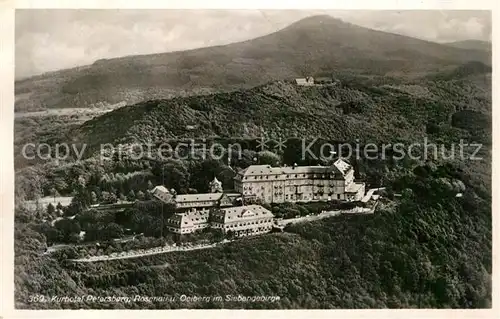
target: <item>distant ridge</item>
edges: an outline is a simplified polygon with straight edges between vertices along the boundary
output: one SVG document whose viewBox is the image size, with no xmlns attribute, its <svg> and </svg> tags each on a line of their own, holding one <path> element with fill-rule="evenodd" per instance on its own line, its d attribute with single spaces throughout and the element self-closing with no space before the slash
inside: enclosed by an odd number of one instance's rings
<svg viewBox="0 0 500 319">
<path fill-rule="evenodd" d="M 279 80 L 320 73 L 345 72 L 356 74 L 385 75 L 404 77 L 414 77 L 460 65 L 469 61 L 478 61 L 490 65 L 491 54 L 480 50 L 468 50 L 394 34 L 363 28 L 326 15 L 319 15 L 300 20 L 279 31 L 254 39 L 232 44 L 184 51 L 98 60 L 92 65 L 54 72 L 16 82 L 16 111 L 35 110 L 50 108 L 81 107 L 91 106 L 100 102 L 112 104 L 124 101 L 130 104 L 145 100 L 226 91 L 242 88 L 248 88 L 275 80 Z"/>
<path fill-rule="evenodd" d="M 462 41 L 458 41 L 445 43 L 446 45 L 451 46 L 457 48 L 471 50 L 482 50 L 487 52 L 491 52 L 492 50 L 492 43 L 487 41 L 475 40 L 466 40 Z"/>
</svg>

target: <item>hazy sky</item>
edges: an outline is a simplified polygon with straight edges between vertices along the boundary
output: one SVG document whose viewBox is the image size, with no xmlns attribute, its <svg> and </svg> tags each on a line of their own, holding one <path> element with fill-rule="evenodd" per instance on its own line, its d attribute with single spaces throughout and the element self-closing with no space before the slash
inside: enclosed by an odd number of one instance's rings
<svg viewBox="0 0 500 319">
<path fill-rule="evenodd" d="M 89 64 L 100 58 L 109 58 L 128 55 L 154 53 L 181 50 L 223 44 L 245 40 L 264 35 L 278 30 L 302 18 L 317 14 L 327 14 L 358 25 L 384 31 L 402 34 L 438 42 L 444 42 L 470 39 L 491 40 L 491 14 L 486 11 L 309 11 L 226 10 L 82 10 L 39 10 L 16 10 L 16 78 L 24 77 L 54 70 Z"/>
</svg>

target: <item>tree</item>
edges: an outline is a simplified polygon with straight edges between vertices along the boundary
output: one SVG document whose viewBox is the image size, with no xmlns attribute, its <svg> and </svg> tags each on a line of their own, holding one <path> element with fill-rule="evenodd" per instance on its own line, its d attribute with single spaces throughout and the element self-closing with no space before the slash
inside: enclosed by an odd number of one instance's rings
<svg viewBox="0 0 500 319">
<path fill-rule="evenodd" d="M 110 192 L 103 191 L 102 194 L 102 199 L 104 203 L 115 203 L 117 200 L 117 198 L 115 194 Z"/>
<path fill-rule="evenodd" d="M 61 203 L 59 201 L 56 207 L 58 211 L 59 210 L 63 210 L 63 207 Z"/>
<path fill-rule="evenodd" d="M 132 190 L 130 190 L 129 194 L 127 196 L 127 200 L 130 201 L 134 201 L 136 198 L 135 192 Z"/>
<path fill-rule="evenodd" d="M 186 193 L 189 187 L 190 174 L 187 168 L 183 162 L 171 160 L 165 164 L 159 164 L 154 170 L 154 174 L 160 177 L 164 184 L 168 189 L 172 188 L 176 190 L 180 193 Z"/>
<path fill-rule="evenodd" d="M 265 150 L 257 153 L 258 164 L 263 165 L 279 166 L 281 160 L 280 156 L 270 151 Z"/>
<path fill-rule="evenodd" d="M 151 180 L 148 180 L 147 186 L 148 190 L 152 190 L 154 187 L 153 182 L 152 184 Z"/>
<path fill-rule="evenodd" d="M 145 196 L 144 192 L 140 191 L 138 191 L 137 194 L 137 199 L 142 200 L 146 199 L 145 198 Z"/>
<path fill-rule="evenodd" d="M 220 161 L 211 159 L 203 161 L 199 163 L 192 169 L 191 186 L 201 192 L 206 192 L 210 191 L 209 186 L 210 182 L 214 179 L 214 176 L 219 176 L 222 171 L 228 167 Z M 222 180 L 222 187 L 228 187 L 225 184 L 227 181 Z"/>
<path fill-rule="evenodd" d="M 256 157 L 256 152 L 252 150 L 246 149 L 245 149 L 240 153 L 242 154 L 236 154 L 236 152 L 232 154 L 233 158 L 232 159 L 232 163 L 235 163 L 236 166 L 241 167 L 247 167 L 253 164 L 256 164 L 254 160 Z"/>
<path fill-rule="evenodd" d="M 97 195 L 94 191 L 91 192 L 91 196 L 92 204 L 98 203 L 97 202 L 98 200 Z"/>
<path fill-rule="evenodd" d="M 61 241 L 66 242 L 71 242 L 72 240 L 72 235 L 74 234 L 79 235 L 79 234 L 81 230 L 79 223 L 75 220 L 69 219 L 67 218 L 63 218 L 55 223 L 55 225 L 56 229 L 60 231 L 61 237 Z"/>
<path fill-rule="evenodd" d="M 51 203 L 49 203 L 47 207 L 47 214 L 52 217 L 54 217 L 56 210 L 53 204 Z"/>
<path fill-rule="evenodd" d="M 55 202 L 55 199 L 58 195 L 59 197 L 59 194 L 57 190 L 55 189 L 57 188 L 52 187 L 49 192 L 50 192 L 50 195 L 53 196 Z"/>
<path fill-rule="evenodd" d="M 225 235 L 228 240 L 230 240 L 234 238 L 235 236 L 234 231 L 230 230 L 228 230 Z"/>
<path fill-rule="evenodd" d="M 119 238 L 123 236 L 123 228 L 119 225 L 115 223 L 110 223 L 103 227 L 102 231 L 102 235 L 101 239 L 105 240 L 109 240 L 115 238 Z"/>
<path fill-rule="evenodd" d="M 220 242 L 224 239 L 224 235 L 223 231 L 219 229 L 215 229 L 214 231 L 213 229 L 213 240 L 216 242 Z"/>
<path fill-rule="evenodd" d="M 68 185 L 64 179 L 62 178 L 55 178 L 53 182 L 54 186 L 54 187 L 59 193 L 67 191 Z"/>
<path fill-rule="evenodd" d="M 77 187 L 82 188 L 84 188 L 86 184 L 86 181 L 84 176 L 82 175 L 80 175 L 77 180 Z"/>
</svg>

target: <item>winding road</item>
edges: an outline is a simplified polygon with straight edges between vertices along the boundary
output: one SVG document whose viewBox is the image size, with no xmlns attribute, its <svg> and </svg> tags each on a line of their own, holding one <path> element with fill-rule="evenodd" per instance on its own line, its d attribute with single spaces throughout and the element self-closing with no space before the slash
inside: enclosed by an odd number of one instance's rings
<svg viewBox="0 0 500 319">
<path fill-rule="evenodd" d="M 92 257 L 76 259 L 70 259 L 71 261 L 78 262 L 88 262 L 105 261 L 121 259 L 127 259 L 159 254 L 182 251 L 187 251 L 205 249 L 212 248 L 232 241 L 230 240 L 224 240 L 224 241 L 217 243 L 203 245 L 183 246 L 168 246 L 158 247 L 147 249 L 143 249 L 134 251 L 130 251 L 117 253 L 113 253 L 110 255 L 92 256 Z"/>
</svg>

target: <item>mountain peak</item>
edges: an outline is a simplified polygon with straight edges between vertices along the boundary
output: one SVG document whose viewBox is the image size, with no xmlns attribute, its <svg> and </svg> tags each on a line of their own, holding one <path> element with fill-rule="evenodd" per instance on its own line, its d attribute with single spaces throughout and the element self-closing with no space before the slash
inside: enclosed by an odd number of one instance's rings
<svg viewBox="0 0 500 319">
<path fill-rule="evenodd" d="M 16 101 L 16 110 L 34 110 L 41 105 L 51 108 L 57 108 L 75 104 L 79 107 L 91 106 L 98 102 L 114 104 L 124 101 L 130 105 L 146 99 L 161 98 L 178 95 L 189 95 L 195 92 L 224 91 L 261 85 L 270 81 L 326 73 L 334 71 L 380 75 L 412 76 L 460 65 L 473 59 L 490 65 L 491 51 L 467 50 L 361 27 L 328 15 L 315 15 L 304 18 L 281 30 L 258 38 L 228 45 L 174 52 L 99 60 L 92 65 L 83 68 L 67 70 L 47 75 L 42 89 L 37 79 L 16 82 L 16 93 L 34 93 L 19 95 Z"/>
<path fill-rule="evenodd" d="M 326 14 L 316 15 L 307 17 L 300 20 L 290 25 L 287 29 L 291 29 L 309 27 L 335 26 L 344 25 L 349 25 L 349 23 L 344 22 L 342 20 Z"/>
</svg>

